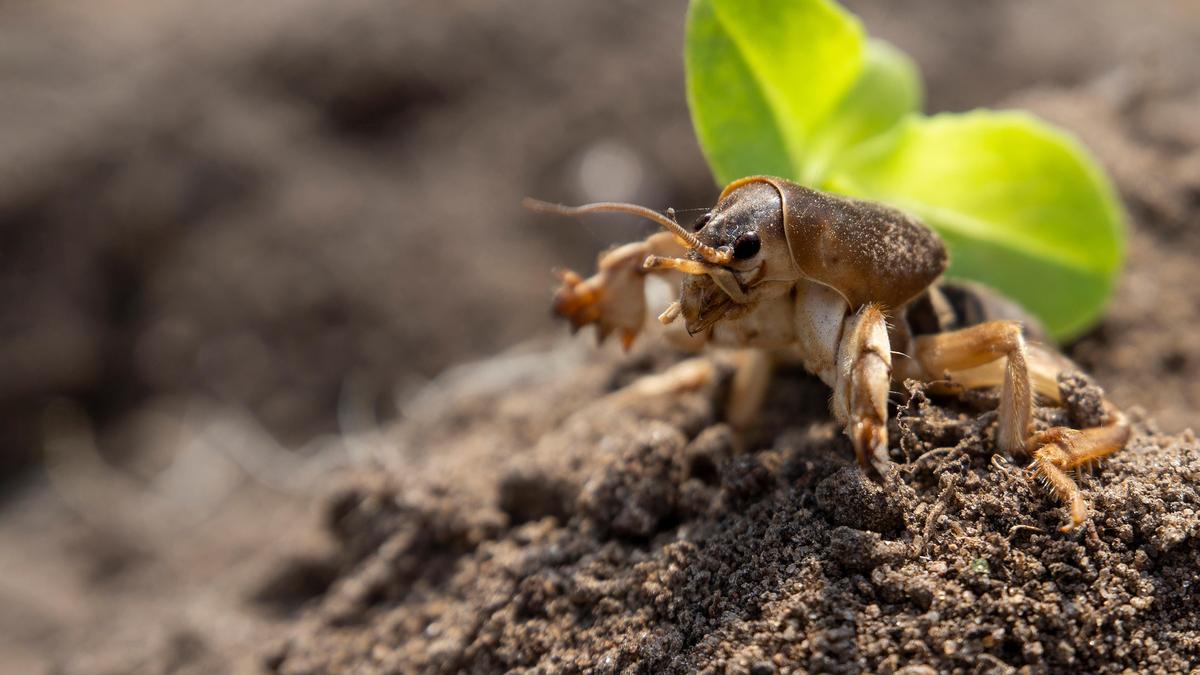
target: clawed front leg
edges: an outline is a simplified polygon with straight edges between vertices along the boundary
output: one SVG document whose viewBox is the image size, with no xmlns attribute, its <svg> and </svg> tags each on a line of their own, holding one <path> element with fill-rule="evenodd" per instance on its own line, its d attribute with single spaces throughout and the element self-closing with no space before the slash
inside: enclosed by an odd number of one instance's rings
<svg viewBox="0 0 1200 675">
<path fill-rule="evenodd" d="M 882 479 L 882 471 L 888 464 L 887 415 L 887 402 L 890 389 L 892 368 L 890 342 L 888 338 L 886 320 L 877 305 L 866 305 L 857 313 L 846 318 L 838 351 L 836 380 L 832 405 L 835 416 L 845 425 L 845 432 L 852 440 L 859 465 L 868 476 L 877 481 Z"/>
<path fill-rule="evenodd" d="M 684 250 L 671 233 L 656 233 L 645 240 L 624 245 L 603 254 L 599 257 L 597 273 L 586 279 L 569 269 L 558 273 L 562 284 L 554 296 L 553 309 L 559 315 L 569 320 L 574 330 L 590 324 L 596 324 L 598 339 L 602 341 L 616 331 L 626 349 L 631 345 L 645 323 L 646 304 L 644 283 L 647 272 L 643 267 L 643 263 L 649 255 L 668 256 L 682 255 Z"/>
</svg>

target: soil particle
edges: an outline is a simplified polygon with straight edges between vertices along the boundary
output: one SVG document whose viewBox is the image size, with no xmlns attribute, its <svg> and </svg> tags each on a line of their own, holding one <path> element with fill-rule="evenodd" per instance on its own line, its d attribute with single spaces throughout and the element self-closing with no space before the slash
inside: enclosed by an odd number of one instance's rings
<svg viewBox="0 0 1200 675">
<path fill-rule="evenodd" d="M 860 530 L 868 530 L 876 532 L 886 532 L 899 528 L 902 522 L 900 503 L 891 497 L 893 493 L 884 487 L 871 481 L 856 467 L 843 467 L 825 479 L 817 486 L 816 495 L 817 503 L 831 518 L 833 522 Z"/>
<path fill-rule="evenodd" d="M 1061 373 L 1058 379 L 1059 388 L 1068 419 L 1074 428 L 1087 428 L 1100 426 L 1105 423 L 1107 417 L 1103 405 L 1104 397 L 1103 390 L 1089 377 L 1081 372 Z"/>
<path fill-rule="evenodd" d="M 650 423 L 633 439 L 629 448 L 600 475 L 586 483 L 580 496 L 579 510 L 585 521 L 603 535 L 607 534 L 644 539 L 654 534 L 662 523 L 668 520 L 677 507 L 685 471 L 682 449 L 687 439 L 677 430 L 667 425 Z"/>
</svg>

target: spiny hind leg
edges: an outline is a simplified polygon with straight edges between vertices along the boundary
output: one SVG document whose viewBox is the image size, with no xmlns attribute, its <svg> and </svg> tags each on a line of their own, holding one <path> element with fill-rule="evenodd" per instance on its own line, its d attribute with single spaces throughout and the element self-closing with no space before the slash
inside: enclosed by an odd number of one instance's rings
<svg viewBox="0 0 1200 675">
<path fill-rule="evenodd" d="M 857 313 L 846 317 L 838 350 L 836 378 L 832 405 L 835 416 L 845 425 L 845 433 L 851 438 L 859 465 L 868 476 L 877 481 L 882 479 L 881 471 L 888 465 L 887 404 L 892 372 L 891 352 L 885 317 L 876 305 L 866 305 Z"/>
<path fill-rule="evenodd" d="M 1000 360 L 1004 360 L 997 441 L 1002 450 L 1011 454 L 1024 454 L 1032 416 L 1032 389 L 1025 342 L 1019 324 L 1014 321 L 991 321 L 955 331 L 915 337 L 913 356 L 925 380 L 947 379 L 953 382 L 957 371 L 971 374 L 977 368 L 985 373 L 994 372 L 995 366 L 982 368 Z"/>
<path fill-rule="evenodd" d="M 1065 533 L 1084 523 L 1087 518 L 1087 506 L 1077 485 L 1067 472 L 1087 467 L 1115 452 L 1124 448 L 1132 432 L 1124 415 L 1105 400 L 1106 423 L 1101 426 L 1078 430 L 1067 427 L 1054 427 L 1031 436 L 1028 440 L 1034 459 L 1030 469 L 1034 476 L 1070 508 L 1070 521 L 1061 528 Z"/>
<path fill-rule="evenodd" d="M 1079 430 L 1066 427 L 1054 427 L 1023 439 L 1023 447 L 1034 457 L 1030 469 L 1033 475 L 1067 505 L 1070 511 L 1070 521 L 1061 529 L 1068 532 L 1087 520 L 1087 507 L 1081 492 L 1069 472 L 1089 465 L 1123 448 L 1128 441 L 1130 430 L 1124 415 L 1108 402 L 1103 401 L 1107 421 L 1101 426 Z M 1039 345 L 1023 345 L 1024 376 L 1029 388 L 1053 403 L 1062 404 L 1062 397 L 1058 384 L 1059 375 L 1076 367 L 1065 357 Z M 1021 381 L 1022 373 L 1013 371 L 1014 358 L 1003 364 L 995 360 L 949 374 L 954 383 L 967 388 L 973 388 L 1002 385 L 1000 439 L 1012 438 L 1005 433 L 1004 411 L 1015 408 L 1014 402 L 1008 399 L 1009 381 Z"/>
<path fill-rule="evenodd" d="M 1057 405 L 1063 403 L 1058 381 L 1059 374 L 1079 369 L 1074 363 L 1054 350 L 1038 344 L 1026 342 L 1025 355 L 1030 385 L 1034 393 L 1043 399 Z M 996 360 L 973 368 L 950 372 L 948 387 L 950 391 L 1002 386 L 1006 375 L 1007 362 L 1003 360 Z"/>
</svg>

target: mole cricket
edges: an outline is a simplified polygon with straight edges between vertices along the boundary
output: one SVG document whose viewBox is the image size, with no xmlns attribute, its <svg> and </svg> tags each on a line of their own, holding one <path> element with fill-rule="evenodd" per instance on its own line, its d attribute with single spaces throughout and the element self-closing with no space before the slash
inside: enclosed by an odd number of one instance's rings
<svg viewBox="0 0 1200 675">
<path fill-rule="evenodd" d="M 910 380 L 953 384 L 965 389 L 1001 386 L 996 443 L 1005 454 L 1033 456 L 1029 472 L 1069 507 L 1069 520 L 1061 529 L 1066 532 L 1086 522 L 1088 508 L 1070 473 L 1123 448 L 1131 432 L 1125 416 L 1105 399 L 1101 426 L 1083 429 L 1056 427 L 1034 434 L 1031 425 L 1034 395 L 1061 406 L 1058 375 L 1078 368 L 1041 339 L 1038 324 L 1013 302 L 980 285 L 942 280 L 949 259 L 940 237 L 914 217 L 885 205 L 822 193 L 776 177 L 754 176 L 734 181 L 723 190 L 715 206 L 696 220 L 690 233 L 673 217 L 638 205 L 607 202 L 568 207 L 526 198 L 524 205 L 534 211 L 570 216 L 601 212 L 626 212 L 652 220 L 666 230 L 600 254 L 597 273 L 586 279 L 571 271 L 560 271 L 561 285 L 554 298 L 554 310 L 576 328 L 595 323 L 601 339 L 616 332 L 627 349 L 646 324 L 646 275 L 659 275 L 678 297 L 660 316 L 668 341 L 689 351 L 711 346 L 743 349 L 725 412 L 734 427 L 751 422 L 765 397 L 773 362 L 799 361 L 832 389 L 831 411 L 852 443 L 860 469 L 877 482 L 888 468 L 887 403 L 892 384 Z"/>
</svg>

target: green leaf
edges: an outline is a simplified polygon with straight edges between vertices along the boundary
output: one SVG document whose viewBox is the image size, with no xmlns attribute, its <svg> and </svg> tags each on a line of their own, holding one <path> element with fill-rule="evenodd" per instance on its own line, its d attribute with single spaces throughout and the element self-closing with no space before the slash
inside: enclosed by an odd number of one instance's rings
<svg viewBox="0 0 1200 675">
<path fill-rule="evenodd" d="M 854 17 L 829 0 L 693 0 L 689 9 L 685 54 L 688 98 L 697 135 L 718 181 L 725 183 L 750 174 L 769 174 L 798 179 L 804 175 L 814 134 L 854 84 L 863 68 L 863 31 Z"/>
<path fill-rule="evenodd" d="M 1075 139 L 1030 115 L 1018 112 L 979 111 L 922 118 L 915 115 L 886 135 L 855 149 L 838 164 L 839 173 L 828 185 L 830 189 L 891 204 L 913 213 L 938 230 L 952 253 L 949 275 L 980 281 L 1012 297 L 1041 319 L 1053 336 L 1062 340 L 1079 334 L 1099 316 L 1119 274 L 1125 245 L 1122 214 L 1110 183 L 1086 151 Z"/>
<path fill-rule="evenodd" d="M 886 42 L 872 39 L 867 43 L 865 60 L 862 71 L 852 87 L 814 133 L 813 146 L 806 161 L 806 170 L 800 181 L 808 185 L 819 185 L 829 170 L 848 149 L 890 129 L 911 113 L 918 112 L 922 106 L 923 90 L 919 72 L 915 64 L 905 54 Z"/>
</svg>

